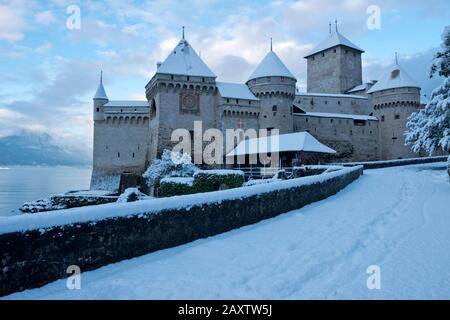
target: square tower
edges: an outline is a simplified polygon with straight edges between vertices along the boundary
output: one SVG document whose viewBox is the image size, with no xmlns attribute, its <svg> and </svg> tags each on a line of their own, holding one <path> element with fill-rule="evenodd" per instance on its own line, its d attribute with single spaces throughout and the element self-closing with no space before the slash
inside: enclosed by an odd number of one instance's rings
<svg viewBox="0 0 450 320">
<path fill-rule="evenodd" d="M 355 45 L 338 32 L 336 27 L 335 32 L 330 32 L 329 36 L 316 47 L 305 57 L 307 60 L 307 92 L 318 93 L 344 94 L 349 90 L 357 86 L 362 84 L 362 70 L 361 55 L 364 51 Z"/>
</svg>

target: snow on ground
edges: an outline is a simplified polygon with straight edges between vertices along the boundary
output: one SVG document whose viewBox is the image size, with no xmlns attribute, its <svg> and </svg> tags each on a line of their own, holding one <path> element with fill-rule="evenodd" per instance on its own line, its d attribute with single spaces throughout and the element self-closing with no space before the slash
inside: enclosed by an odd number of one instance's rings
<svg viewBox="0 0 450 320">
<path fill-rule="evenodd" d="M 335 196 L 265 221 L 212 237 L 111 265 L 82 274 L 82 290 L 66 290 L 66 280 L 60 280 L 41 288 L 11 295 L 11 299 L 219 299 L 302 299 L 307 298 L 394 299 L 427 298 L 450 299 L 450 214 L 449 208 L 450 188 L 444 162 L 373 170 L 366 170 L 363 176 Z M 368 265 L 379 265 L 381 269 L 381 290 L 368 290 L 366 284 L 368 276 L 366 272 Z"/>
</svg>

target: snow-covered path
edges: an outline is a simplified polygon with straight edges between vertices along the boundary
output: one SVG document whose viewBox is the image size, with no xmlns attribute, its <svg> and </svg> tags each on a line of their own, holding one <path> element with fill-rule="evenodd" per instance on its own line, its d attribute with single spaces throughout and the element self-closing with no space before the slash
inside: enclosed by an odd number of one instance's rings
<svg viewBox="0 0 450 320">
<path fill-rule="evenodd" d="M 244 299 L 365 298 L 372 299 L 385 298 L 392 299 L 427 298 L 450 299 L 450 187 L 443 163 L 367 170 L 363 176 L 337 195 L 272 219 L 206 239 L 107 266 L 94 271 L 82 273 L 82 290 L 67 290 L 65 280 L 60 280 L 41 288 L 15 294 L 7 298 L 24 299 L 80 299 L 176 299 Z M 366 284 L 367 277 L 366 270 L 369 265 L 378 265 L 381 269 L 381 290 L 368 290 Z"/>
</svg>

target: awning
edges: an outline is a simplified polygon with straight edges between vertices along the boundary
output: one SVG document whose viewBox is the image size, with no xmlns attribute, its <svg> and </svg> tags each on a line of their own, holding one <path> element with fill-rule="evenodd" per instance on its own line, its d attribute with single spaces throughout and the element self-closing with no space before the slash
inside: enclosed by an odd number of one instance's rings
<svg viewBox="0 0 450 320">
<path fill-rule="evenodd" d="M 336 151 L 323 144 L 307 132 L 300 132 L 296 133 L 286 134 L 242 140 L 232 151 L 227 154 L 227 157 L 252 154 L 290 152 L 309 152 L 316 153 L 335 154 Z"/>
</svg>

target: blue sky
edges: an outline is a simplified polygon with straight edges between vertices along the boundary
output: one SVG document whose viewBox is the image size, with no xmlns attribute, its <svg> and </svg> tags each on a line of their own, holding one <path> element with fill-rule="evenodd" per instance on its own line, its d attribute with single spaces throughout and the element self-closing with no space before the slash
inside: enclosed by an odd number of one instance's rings
<svg viewBox="0 0 450 320">
<path fill-rule="evenodd" d="M 0 0 L 0 136 L 9 135 L 21 130 L 49 133 L 62 145 L 90 148 L 92 137 L 91 99 L 96 89 L 100 70 L 104 70 L 105 87 L 110 99 L 144 99 L 144 87 L 154 73 L 157 61 L 162 61 L 179 40 L 182 25 L 186 25 L 186 37 L 220 80 L 243 82 L 253 70 L 269 48 L 269 38 L 274 37 L 274 49 L 297 77 L 300 90 L 305 87 L 306 66 L 303 56 L 327 35 L 329 22 L 338 19 L 338 29 L 352 41 L 365 50 L 363 57 L 364 80 L 376 79 L 394 59 L 394 53 L 399 52 L 400 62 L 422 86 L 425 95 L 440 83 L 440 79 L 429 80 L 427 73 L 433 54 L 440 45 L 440 36 L 445 26 L 450 23 L 450 2 L 446 0 L 411 1 L 327 0 L 261 0 L 257 1 L 217 0 L 170 1 L 166 0 L 144 1 L 120 0 L 51 0 L 47 1 L 25 0 Z M 366 12 L 368 5 L 377 5 L 381 11 L 381 30 L 369 30 L 366 25 L 368 16 Z M 81 13 L 81 29 L 69 30 L 65 24 L 69 16 L 66 11 L 69 5 L 78 5 Z"/>
</svg>

